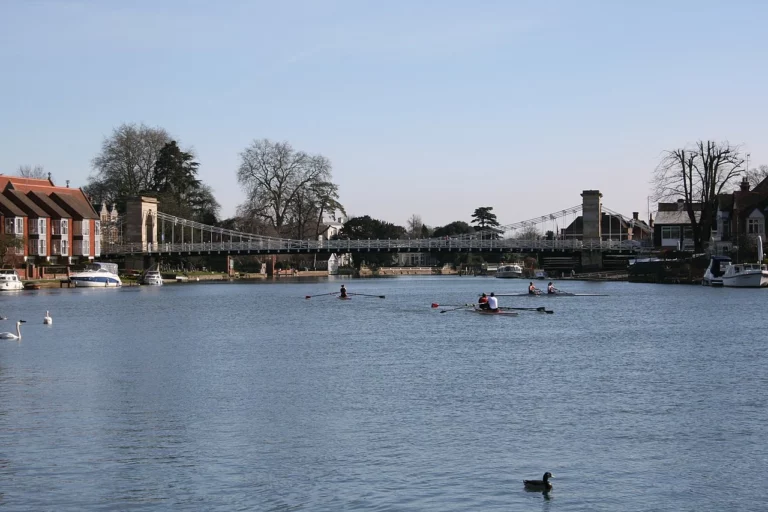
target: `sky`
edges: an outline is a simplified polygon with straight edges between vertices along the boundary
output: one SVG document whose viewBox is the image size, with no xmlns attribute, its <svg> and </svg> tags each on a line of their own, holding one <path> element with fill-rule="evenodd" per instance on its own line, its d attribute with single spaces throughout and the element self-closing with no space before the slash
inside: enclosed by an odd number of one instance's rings
<svg viewBox="0 0 768 512">
<path fill-rule="evenodd" d="M 246 197 L 235 179 L 241 153 L 255 138 L 290 142 L 295 149 L 329 157 L 348 216 L 366 215 L 402 225 L 415 213 L 430 227 L 469 219 L 476 207 L 491 206 L 503 225 L 545 215 L 580 204 L 582 189 L 600 189 L 605 207 L 628 216 L 635 210 L 647 219 L 652 173 L 664 152 L 704 139 L 730 142 L 750 154 L 750 167 L 768 163 L 768 67 L 767 3 L 759 1 L 451 1 L 193 1 L 136 2 L 0 0 L 0 173 L 14 174 L 21 164 L 43 165 L 57 184 L 86 185 L 102 141 L 124 122 L 165 128 L 184 148 L 193 149 L 200 164 L 199 177 L 211 186 L 227 218 Z"/>
</svg>

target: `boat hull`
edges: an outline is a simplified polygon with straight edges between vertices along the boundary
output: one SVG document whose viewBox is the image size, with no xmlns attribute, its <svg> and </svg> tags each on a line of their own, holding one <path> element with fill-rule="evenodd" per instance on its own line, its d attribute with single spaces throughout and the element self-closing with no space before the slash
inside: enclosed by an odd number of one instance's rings
<svg viewBox="0 0 768 512">
<path fill-rule="evenodd" d="M 479 308 L 475 307 L 469 310 L 468 311 L 484 315 L 499 316 L 517 316 L 520 314 L 517 312 L 500 309 L 496 311 L 492 311 Z"/>
<path fill-rule="evenodd" d="M 724 287 L 753 288 L 759 288 L 768 287 L 768 272 L 762 271 L 763 272 L 745 273 L 733 276 L 724 276 L 722 280 Z"/>
<path fill-rule="evenodd" d="M 70 277 L 70 282 L 76 287 L 98 287 L 102 288 L 107 287 L 120 287 L 122 283 L 119 279 L 105 276 L 98 276 L 76 277 Z"/>
<path fill-rule="evenodd" d="M 22 290 L 24 289 L 24 285 L 20 282 L 7 282 L 3 283 L 0 283 L 0 291 L 17 291 Z"/>
</svg>

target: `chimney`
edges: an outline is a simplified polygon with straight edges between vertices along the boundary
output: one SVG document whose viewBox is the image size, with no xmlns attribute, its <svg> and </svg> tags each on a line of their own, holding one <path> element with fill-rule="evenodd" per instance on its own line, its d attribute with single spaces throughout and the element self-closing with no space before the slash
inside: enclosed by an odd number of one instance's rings
<svg viewBox="0 0 768 512">
<path fill-rule="evenodd" d="M 682 199 L 678 199 L 677 201 L 677 205 L 678 211 L 683 211 L 684 209 L 684 200 Z"/>
<path fill-rule="evenodd" d="M 654 222 L 652 214 L 649 214 L 649 227 L 652 228 L 654 227 Z"/>
<path fill-rule="evenodd" d="M 70 180 L 66 180 L 66 187 L 69 188 L 70 184 Z"/>
<path fill-rule="evenodd" d="M 632 213 L 633 217 L 633 220 L 638 221 L 639 219 L 639 212 L 634 212 Z"/>
<path fill-rule="evenodd" d="M 743 192 L 748 192 L 750 189 L 750 184 L 746 176 L 744 176 L 740 184 L 740 191 Z"/>
</svg>

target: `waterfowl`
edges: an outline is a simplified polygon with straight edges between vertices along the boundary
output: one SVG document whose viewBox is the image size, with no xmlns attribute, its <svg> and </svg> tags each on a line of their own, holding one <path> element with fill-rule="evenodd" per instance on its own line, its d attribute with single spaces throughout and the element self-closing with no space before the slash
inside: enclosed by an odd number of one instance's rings
<svg viewBox="0 0 768 512">
<path fill-rule="evenodd" d="M 46 324 L 52 324 L 52 319 L 49 314 L 49 311 L 46 311 L 46 314 L 45 314 L 43 323 Z"/>
<path fill-rule="evenodd" d="M 553 478 L 553 476 L 550 472 L 546 472 L 543 476 L 543 480 L 524 480 L 524 488 L 532 490 L 548 490 L 552 489 L 552 485 L 549 481 L 550 478 Z"/>
<path fill-rule="evenodd" d="M 0 333 L 0 339 L 6 339 L 21 340 L 21 335 L 20 328 L 21 324 L 26 322 L 23 320 L 19 320 L 16 325 L 16 334 L 9 332 L 4 332 Z"/>
</svg>

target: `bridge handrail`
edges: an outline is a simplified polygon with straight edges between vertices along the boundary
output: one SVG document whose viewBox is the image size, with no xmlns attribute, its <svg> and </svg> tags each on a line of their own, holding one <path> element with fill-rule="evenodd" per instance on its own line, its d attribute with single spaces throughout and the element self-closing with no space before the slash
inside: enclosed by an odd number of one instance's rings
<svg viewBox="0 0 768 512">
<path fill-rule="evenodd" d="M 411 251 L 472 250 L 486 251 L 491 250 L 577 250 L 614 250 L 634 252 L 643 248 L 641 243 L 624 240 L 620 241 L 602 240 L 531 240 L 509 239 L 487 240 L 445 238 L 368 240 L 296 240 L 265 237 L 257 239 L 238 241 L 141 244 L 105 244 L 102 248 L 103 254 L 133 253 L 205 252 L 216 251 L 246 251 L 251 250 L 275 252 L 325 251 L 338 253 L 366 251 L 407 252 Z"/>
</svg>

